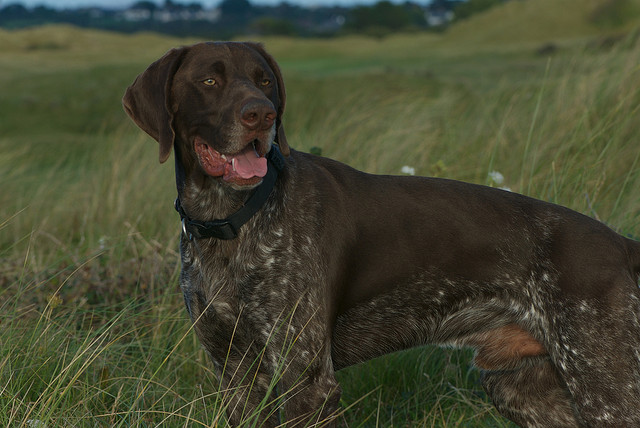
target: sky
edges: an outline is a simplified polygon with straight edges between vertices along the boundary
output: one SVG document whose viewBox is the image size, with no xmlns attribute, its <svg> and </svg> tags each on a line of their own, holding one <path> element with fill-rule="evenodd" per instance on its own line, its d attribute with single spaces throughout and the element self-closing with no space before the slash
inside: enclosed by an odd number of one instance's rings
<svg viewBox="0 0 640 428">
<path fill-rule="evenodd" d="M 120 8 L 128 6 L 136 2 L 136 0 L 0 0 L 0 7 L 15 3 L 19 3 L 29 7 L 40 5 L 44 5 L 58 9 L 82 7 L 87 6 L 99 6 L 109 8 Z M 373 4 L 379 0 L 287 0 L 288 3 L 304 6 L 325 6 L 338 5 L 347 6 L 357 4 Z M 173 0 L 177 3 L 182 3 L 186 4 L 195 2 L 199 3 L 208 8 L 218 5 L 221 0 Z M 283 0 L 249 0 L 253 5 L 275 5 L 281 3 Z M 164 0 L 155 0 L 154 2 L 158 4 L 163 4 Z M 405 0 L 391 0 L 396 3 Z"/>
</svg>

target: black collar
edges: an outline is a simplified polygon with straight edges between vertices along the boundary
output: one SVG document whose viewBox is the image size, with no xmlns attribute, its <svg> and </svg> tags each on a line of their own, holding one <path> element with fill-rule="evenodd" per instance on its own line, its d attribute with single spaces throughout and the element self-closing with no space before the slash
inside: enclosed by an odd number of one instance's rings
<svg viewBox="0 0 640 428">
<path fill-rule="evenodd" d="M 237 211 L 225 219 L 216 219 L 209 221 L 201 221 L 190 219 L 185 212 L 180 202 L 179 196 L 175 201 L 175 209 L 180 215 L 182 226 L 182 231 L 189 240 L 196 238 L 216 238 L 226 240 L 237 238 L 240 227 L 244 224 L 255 214 L 260 210 L 268 198 L 274 186 L 279 173 L 284 169 L 285 163 L 283 156 L 277 146 L 273 145 L 270 151 L 267 155 L 268 166 L 268 170 L 261 184 L 255 188 L 243 206 Z"/>
</svg>

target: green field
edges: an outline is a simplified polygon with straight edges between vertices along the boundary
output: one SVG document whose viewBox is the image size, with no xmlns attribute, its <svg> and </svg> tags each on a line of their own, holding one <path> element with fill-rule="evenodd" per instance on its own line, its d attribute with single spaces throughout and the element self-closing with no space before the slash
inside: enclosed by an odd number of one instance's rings
<svg viewBox="0 0 640 428">
<path fill-rule="evenodd" d="M 121 95 L 137 74 L 171 47 L 194 42 L 146 34 L 126 36 L 61 26 L 0 33 L 0 371 L 0 427 L 222 426 L 219 386 L 207 357 L 192 333 L 177 282 L 179 222 L 172 206 L 175 193 L 172 164 L 158 165 L 157 144 L 131 123 L 120 107 Z M 382 39 L 355 37 L 325 40 L 262 39 L 283 68 L 288 94 L 284 121 L 290 145 L 299 150 L 321 148 L 322 154 L 370 172 L 400 174 L 403 166 L 412 166 L 418 175 L 432 175 L 497 186 L 567 206 L 599 219 L 624 235 L 640 236 L 640 47 L 637 16 L 630 13 L 618 21 L 593 19 L 598 2 L 569 18 L 553 11 L 556 1 L 541 0 L 549 9 L 531 8 L 531 2 L 511 2 L 452 28 L 443 35 L 401 34 Z M 424 347 L 378 359 L 338 373 L 344 390 L 342 425 L 352 427 L 512 427 L 493 410 L 482 390 L 469 352 Z M 556 2 L 578 11 L 580 0 Z M 499 170 L 505 181 L 497 184 L 488 173 Z"/>
</svg>

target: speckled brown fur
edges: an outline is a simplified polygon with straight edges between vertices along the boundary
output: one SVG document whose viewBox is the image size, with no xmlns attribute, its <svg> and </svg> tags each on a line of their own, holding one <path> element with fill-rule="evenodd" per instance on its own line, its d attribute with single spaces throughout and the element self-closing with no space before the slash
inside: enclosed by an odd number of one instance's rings
<svg viewBox="0 0 640 428">
<path fill-rule="evenodd" d="M 262 427 L 275 427 L 284 419 L 289 426 L 333 425 L 341 393 L 333 371 L 390 352 L 426 344 L 476 347 L 476 362 L 483 370 L 483 385 L 501 413 L 524 427 L 640 427 L 640 340 L 638 275 L 640 267 L 640 245 L 619 235 L 597 221 L 567 209 L 510 192 L 443 179 L 368 175 L 331 160 L 289 149 L 282 124 L 285 101 L 283 78 L 274 60 L 259 45 L 248 43 L 204 43 L 172 50 L 142 73 L 127 91 L 123 106 L 136 123 L 160 143 L 160 160 L 165 162 L 174 148 L 180 200 L 189 217 L 205 221 L 228 216 L 242 205 L 251 186 L 230 185 L 205 173 L 193 148 L 197 136 L 221 153 L 235 154 L 253 140 L 257 151 L 264 155 L 275 139 L 286 156 L 286 166 L 267 202 L 232 241 L 181 238 L 182 268 L 180 283 L 195 330 L 221 376 L 230 425 L 237 426 L 252 418 Z M 257 100 L 266 110 L 265 125 L 256 131 L 241 124 L 238 113 L 248 100 Z M 201 81 L 212 77 L 217 85 L 205 89 Z"/>
</svg>

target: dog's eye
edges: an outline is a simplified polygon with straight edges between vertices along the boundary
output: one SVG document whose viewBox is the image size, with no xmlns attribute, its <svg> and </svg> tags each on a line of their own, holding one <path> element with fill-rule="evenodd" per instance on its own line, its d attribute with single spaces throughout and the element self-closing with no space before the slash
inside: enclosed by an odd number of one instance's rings
<svg viewBox="0 0 640 428">
<path fill-rule="evenodd" d="M 205 80 L 204 79 L 203 83 L 208 86 L 214 86 L 216 84 L 216 80 L 212 78 L 209 78 Z"/>
<path fill-rule="evenodd" d="M 263 79 L 261 83 L 261 86 L 265 87 L 270 85 L 271 84 L 271 80 L 269 79 Z"/>
</svg>

